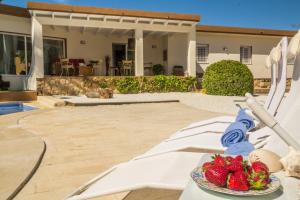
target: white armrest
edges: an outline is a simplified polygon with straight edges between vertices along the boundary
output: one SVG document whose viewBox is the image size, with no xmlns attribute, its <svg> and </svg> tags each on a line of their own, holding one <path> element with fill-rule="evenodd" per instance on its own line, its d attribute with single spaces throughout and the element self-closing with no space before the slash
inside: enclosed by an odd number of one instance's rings
<svg viewBox="0 0 300 200">
<path fill-rule="evenodd" d="M 274 118 L 274 117 L 269 114 L 263 107 L 254 100 L 252 98 L 248 98 L 247 101 L 248 106 L 252 109 L 253 113 L 264 123 L 269 127 L 274 130 L 275 133 L 284 141 L 289 145 L 293 147 L 298 150 L 300 150 L 300 146 L 294 138 L 290 136 L 290 134 L 283 129 L 277 122 Z"/>
</svg>

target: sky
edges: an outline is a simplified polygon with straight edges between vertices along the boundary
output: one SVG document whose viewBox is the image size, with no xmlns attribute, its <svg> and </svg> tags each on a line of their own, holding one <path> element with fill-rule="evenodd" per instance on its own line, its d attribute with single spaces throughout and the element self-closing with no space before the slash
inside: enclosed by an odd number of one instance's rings
<svg viewBox="0 0 300 200">
<path fill-rule="evenodd" d="M 300 29 L 300 0 L 34 0 L 32 1 L 55 3 L 60 3 L 87 6 L 105 7 L 110 8 L 117 8 L 154 11 L 172 12 L 192 14 L 199 14 L 201 18 L 200 24 L 205 25 L 235 26 L 240 27 L 279 29 L 293 30 Z M 27 0 L 4 0 L 3 3 L 17 6 L 26 7 Z"/>
</svg>

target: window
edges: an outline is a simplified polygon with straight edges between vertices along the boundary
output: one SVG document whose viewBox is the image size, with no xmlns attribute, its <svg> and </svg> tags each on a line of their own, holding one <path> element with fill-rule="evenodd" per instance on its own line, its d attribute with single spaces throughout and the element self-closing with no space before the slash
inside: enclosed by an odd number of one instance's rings
<svg viewBox="0 0 300 200">
<path fill-rule="evenodd" d="M 4 33 L 0 32 L 0 74 L 27 75 L 29 72 L 31 64 L 32 46 L 31 37 L 26 35 L 10 33 Z M 63 39 L 50 38 L 46 37 L 48 38 L 44 38 L 44 54 L 45 74 L 51 74 L 53 62 L 59 58 L 65 57 L 65 40 Z"/>
<path fill-rule="evenodd" d="M 44 74 L 46 75 L 50 75 L 55 74 L 55 68 L 53 64 L 59 59 L 65 57 L 64 46 L 65 46 L 64 41 L 64 39 L 46 38 L 43 39 L 44 57 Z"/>
<path fill-rule="evenodd" d="M 197 63 L 206 63 L 208 62 L 209 46 L 208 44 L 197 44 Z"/>
<path fill-rule="evenodd" d="M 252 64 L 252 46 L 241 46 L 240 49 L 240 62 L 244 64 Z"/>
<path fill-rule="evenodd" d="M 0 73 L 3 74 L 26 74 L 26 69 L 27 67 L 26 62 L 27 58 L 26 57 L 26 53 L 25 49 L 26 49 L 24 36 L 0 34 Z"/>
</svg>

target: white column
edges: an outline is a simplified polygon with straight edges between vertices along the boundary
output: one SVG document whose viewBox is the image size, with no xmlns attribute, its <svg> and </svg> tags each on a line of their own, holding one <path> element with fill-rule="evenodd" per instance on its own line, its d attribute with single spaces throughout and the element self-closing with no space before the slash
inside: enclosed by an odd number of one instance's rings
<svg viewBox="0 0 300 200">
<path fill-rule="evenodd" d="M 187 45 L 188 49 L 187 56 L 187 67 L 188 75 L 191 76 L 196 76 L 196 30 L 192 30 L 192 31 L 188 33 L 187 40 Z"/>
<path fill-rule="evenodd" d="M 32 31 L 32 56 L 30 72 L 30 75 L 35 76 L 38 78 L 43 78 L 44 76 L 44 66 L 43 47 L 43 39 L 42 26 L 38 20 L 33 16 L 31 21 Z"/>
<path fill-rule="evenodd" d="M 143 50 L 144 52 L 143 45 L 143 30 L 141 29 L 136 29 L 135 32 L 135 76 L 143 76 L 144 74 L 144 59 Z"/>
</svg>

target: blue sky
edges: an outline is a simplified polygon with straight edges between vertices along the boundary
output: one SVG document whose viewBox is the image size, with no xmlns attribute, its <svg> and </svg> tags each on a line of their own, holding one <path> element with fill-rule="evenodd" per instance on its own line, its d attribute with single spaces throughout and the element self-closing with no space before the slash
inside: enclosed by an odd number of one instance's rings
<svg viewBox="0 0 300 200">
<path fill-rule="evenodd" d="M 115 8 L 119 8 L 148 10 L 172 12 L 197 14 L 201 14 L 201 24 L 210 25 L 237 26 L 242 27 L 264 28 L 279 29 L 300 29 L 300 14 L 299 10 L 300 6 L 300 0 L 75 0 L 35 0 L 42 2 L 60 3 L 91 6 Z M 7 4 L 26 7 L 27 0 L 4 0 L 4 3 Z"/>
</svg>

